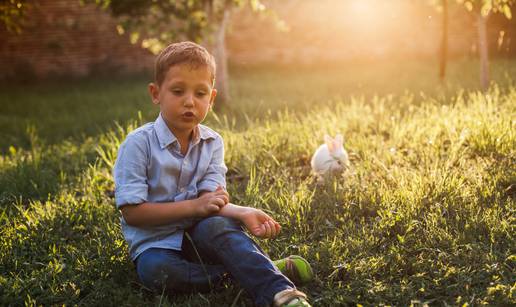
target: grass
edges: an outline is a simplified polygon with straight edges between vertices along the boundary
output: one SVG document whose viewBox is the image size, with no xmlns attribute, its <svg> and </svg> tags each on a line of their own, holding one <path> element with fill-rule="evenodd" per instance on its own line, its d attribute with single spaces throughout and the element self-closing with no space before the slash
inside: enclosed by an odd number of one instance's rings
<svg viewBox="0 0 516 307">
<path fill-rule="evenodd" d="M 378 96 L 417 94 L 423 92 L 427 95 L 444 100 L 454 96 L 460 90 L 473 91 L 479 89 L 478 64 L 476 60 L 461 59 L 450 63 L 447 82 L 442 83 L 437 80 L 436 66 L 428 61 L 406 60 L 394 60 L 390 62 L 369 61 L 322 66 L 282 67 L 275 66 L 257 67 L 236 67 L 231 70 L 231 92 L 234 102 L 225 112 L 234 129 L 245 130 L 249 121 L 274 116 L 278 110 L 289 109 L 296 112 L 304 112 L 329 105 L 335 101 L 346 99 L 351 95 L 368 99 Z M 80 142 L 88 137 L 95 136 L 115 127 L 114 122 L 125 123 L 137 117 L 139 112 L 144 122 L 155 120 L 158 110 L 153 107 L 148 96 L 146 86 L 150 79 L 146 76 L 110 79 L 104 76 L 99 78 L 51 81 L 29 84 L 0 84 L 0 152 L 7 153 L 10 146 L 30 148 L 32 131 L 47 144 L 54 144 L 70 138 Z M 513 82 L 509 76 L 516 76 L 516 65 L 508 59 L 497 59 L 491 63 L 491 76 L 502 88 Z M 208 124 L 214 124 L 209 118 Z"/>
<path fill-rule="evenodd" d="M 373 68 L 354 68 L 354 77 L 347 77 L 349 70 L 277 69 L 274 74 L 262 69 L 236 70 L 233 94 L 240 103 L 227 113 L 209 117 L 209 123 L 225 137 L 229 191 L 235 203 L 262 208 L 272 213 L 283 226 L 283 234 L 276 240 L 260 242 L 274 259 L 295 253 L 306 257 L 313 265 L 317 276 L 315 281 L 303 288 L 317 306 L 361 305 L 516 305 L 515 194 L 516 86 L 502 75 L 516 68 L 515 63 L 504 64 L 493 68 L 497 81 L 485 95 L 475 90 L 476 78 L 466 79 L 454 72 L 448 85 L 440 85 L 426 74 L 432 68 L 412 63 L 406 75 L 396 79 L 384 79 L 395 65 L 386 65 L 375 76 Z M 18 87 L 1 95 L 35 105 L 36 92 L 40 90 L 41 122 L 21 108 L 2 104 L 14 117 L 29 118 L 29 133 L 6 124 L 10 119 L 0 121 L 15 146 L 5 146 L 0 162 L 0 305 L 188 305 L 192 306 L 247 305 L 252 303 L 246 295 L 238 297 L 239 288 L 234 285 L 219 293 L 179 295 L 167 299 L 149 293 L 139 285 L 121 233 L 113 199 L 111 170 L 118 146 L 126 134 L 140 123 L 153 118 L 156 112 L 140 102 L 145 96 L 134 86 L 138 80 L 130 79 L 120 84 L 88 81 L 85 85 L 77 81 L 73 96 L 49 85 L 22 93 Z M 343 133 L 353 166 L 352 172 L 318 186 L 310 173 L 309 161 L 324 133 Z M 68 111 L 60 130 L 48 121 L 60 108 Z M 468 63 L 456 63 L 453 69 L 471 69 Z M 125 123 L 117 127 L 109 121 L 110 116 Z M 72 96 L 78 110 L 64 104 Z M 368 84 L 357 90 L 355 82 Z M 136 119 L 136 109 L 141 109 L 141 119 Z M 91 121 L 99 125 L 89 131 Z M 83 117 L 80 110 L 91 112 Z"/>
</svg>

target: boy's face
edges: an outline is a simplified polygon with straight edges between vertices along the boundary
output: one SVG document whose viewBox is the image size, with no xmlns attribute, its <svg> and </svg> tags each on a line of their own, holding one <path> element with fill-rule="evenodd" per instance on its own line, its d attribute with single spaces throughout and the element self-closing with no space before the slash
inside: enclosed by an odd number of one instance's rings
<svg viewBox="0 0 516 307">
<path fill-rule="evenodd" d="M 168 126 L 176 136 L 189 134 L 199 123 L 203 121 L 214 101 L 216 95 L 216 91 L 212 85 L 212 76 L 208 67 L 199 67 L 193 68 L 187 64 L 179 64 L 169 68 L 164 80 L 160 85 L 153 83 L 149 84 L 149 91 L 151 95 L 153 103 L 159 105 L 163 117 Z"/>
</svg>

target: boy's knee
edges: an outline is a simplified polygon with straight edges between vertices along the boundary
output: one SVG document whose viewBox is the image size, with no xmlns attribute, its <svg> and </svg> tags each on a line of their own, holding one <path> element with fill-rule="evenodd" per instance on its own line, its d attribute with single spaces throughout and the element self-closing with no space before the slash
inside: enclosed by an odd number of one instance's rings
<svg viewBox="0 0 516 307">
<path fill-rule="evenodd" d="M 146 287 L 156 291 L 161 291 L 165 285 L 166 285 L 170 278 L 175 276 L 174 270 L 174 263 L 169 260 L 171 259 L 162 254 L 158 253 L 156 254 L 142 254 L 138 260 L 137 266 L 137 270 L 138 276 L 140 280 Z"/>
<path fill-rule="evenodd" d="M 213 239 L 222 234 L 233 231 L 238 230 L 242 230 L 241 226 L 240 226 L 236 220 L 227 217 L 219 216 L 213 216 L 204 219 L 198 223 L 195 227 L 196 227 L 196 232 L 200 232 L 201 236 L 207 239 Z"/>
</svg>

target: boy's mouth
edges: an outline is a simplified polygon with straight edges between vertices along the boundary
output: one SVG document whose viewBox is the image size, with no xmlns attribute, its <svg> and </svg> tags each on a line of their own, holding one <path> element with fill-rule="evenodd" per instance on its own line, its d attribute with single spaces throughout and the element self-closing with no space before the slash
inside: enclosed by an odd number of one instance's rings
<svg viewBox="0 0 516 307">
<path fill-rule="evenodd" d="M 182 116 L 188 118 L 192 118 L 194 117 L 194 113 L 189 111 L 185 112 L 181 115 L 184 115 Z"/>
</svg>

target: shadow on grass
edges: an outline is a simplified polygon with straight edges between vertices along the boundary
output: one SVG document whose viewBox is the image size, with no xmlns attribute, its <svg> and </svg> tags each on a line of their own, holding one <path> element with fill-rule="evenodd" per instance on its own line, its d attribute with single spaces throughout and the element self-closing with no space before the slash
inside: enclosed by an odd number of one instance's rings
<svg viewBox="0 0 516 307">
<path fill-rule="evenodd" d="M 64 185 L 72 184 L 80 172 L 96 159 L 95 151 L 96 147 L 92 139 L 87 139 L 81 144 L 76 144 L 66 141 L 56 145 L 47 146 L 40 144 L 38 139 L 33 135 L 31 139 L 32 146 L 29 150 L 10 148 L 8 154 L 0 158 L 0 206 L 4 207 L 13 202 L 26 204 L 30 201 L 41 200 L 46 200 L 52 195 L 56 194 L 60 188 Z"/>
</svg>

